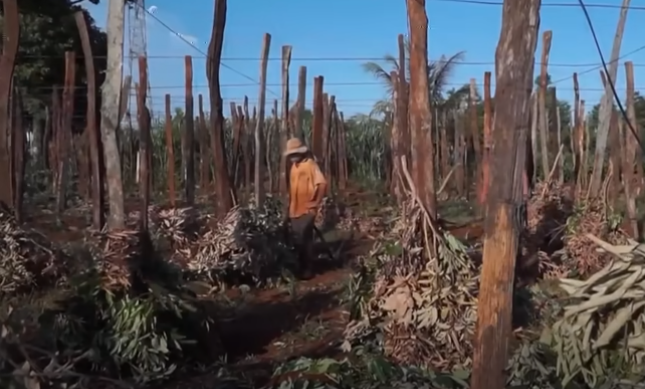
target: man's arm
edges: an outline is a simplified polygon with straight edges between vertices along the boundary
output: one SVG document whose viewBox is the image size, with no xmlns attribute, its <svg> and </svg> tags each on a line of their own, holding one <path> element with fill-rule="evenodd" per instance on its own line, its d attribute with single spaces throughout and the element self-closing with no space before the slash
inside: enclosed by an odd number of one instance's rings
<svg viewBox="0 0 645 389">
<path fill-rule="evenodd" d="M 314 188 L 314 192 L 311 200 L 312 204 L 311 208 L 318 208 L 321 204 L 326 192 L 327 186 L 327 181 L 325 177 L 321 171 L 318 165 L 315 161 L 312 161 L 311 170 L 312 168 L 312 176 Z"/>
</svg>

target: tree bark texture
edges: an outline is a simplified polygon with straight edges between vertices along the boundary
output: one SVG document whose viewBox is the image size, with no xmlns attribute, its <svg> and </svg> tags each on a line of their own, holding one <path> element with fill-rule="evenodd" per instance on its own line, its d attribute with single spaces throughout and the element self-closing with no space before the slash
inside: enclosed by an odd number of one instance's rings
<svg viewBox="0 0 645 389">
<path fill-rule="evenodd" d="M 108 40 L 106 77 L 102 87 L 101 126 L 101 133 L 104 150 L 104 160 L 106 171 L 109 205 L 108 227 L 113 230 L 125 228 L 125 215 L 123 189 L 120 155 L 117 140 L 117 133 L 119 126 L 120 114 L 121 85 L 122 81 L 124 14 L 124 3 L 120 1 L 109 1 L 108 6 L 107 34 Z"/>
<path fill-rule="evenodd" d="M 595 197 L 599 195 L 600 189 L 602 182 L 602 176 L 609 132 L 613 107 L 613 96 L 611 88 L 607 83 L 601 102 L 599 110 L 599 123 L 597 131 L 597 135 L 592 174 L 589 184 L 589 192 L 591 197 Z M 623 0 L 616 32 L 613 43 L 610 61 L 608 64 L 609 68 L 609 80 L 614 83 L 616 82 L 619 55 L 630 2 L 630 0 Z"/>
<path fill-rule="evenodd" d="M 427 36 L 428 20 L 425 8 L 425 0 L 407 0 L 407 7 L 410 29 L 410 99 L 409 104 L 410 120 L 409 125 L 410 131 L 417 134 L 415 141 L 412 146 L 416 149 L 416 159 L 418 163 L 415 166 L 415 185 L 426 208 L 432 217 L 436 217 L 436 199 L 434 177 L 434 148 L 431 129 L 432 115 L 430 109 L 428 77 L 427 71 L 428 67 L 428 40 Z"/>
<path fill-rule="evenodd" d="M 505 0 L 503 5 L 502 28 L 496 52 L 496 78 L 495 107 L 491 155 L 492 161 L 492 179 L 490 183 L 483 258 L 483 268 L 479 294 L 477 331 L 475 338 L 473 376 L 471 384 L 472 389 L 496 389 L 505 387 L 504 371 L 507 363 L 507 348 L 512 329 L 512 312 L 513 284 L 519 233 L 523 223 L 522 206 L 523 177 L 525 169 L 526 145 L 529 128 L 529 103 L 533 80 L 534 61 L 539 23 L 540 0 L 528 0 L 521 2 Z"/>
<path fill-rule="evenodd" d="M 220 77 L 219 72 L 226 20 L 227 4 L 227 0 L 216 0 L 215 3 L 213 28 L 208 50 L 208 58 L 206 66 L 206 71 L 209 84 L 211 111 L 210 118 L 213 133 L 211 139 L 215 167 L 214 171 L 217 200 L 217 208 L 221 216 L 225 214 L 234 206 L 235 194 L 231 185 L 231 180 L 229 175 L 227 157 L 224 148 L 224 128 L 223 103 L 220 88 Z"/>
</svg>

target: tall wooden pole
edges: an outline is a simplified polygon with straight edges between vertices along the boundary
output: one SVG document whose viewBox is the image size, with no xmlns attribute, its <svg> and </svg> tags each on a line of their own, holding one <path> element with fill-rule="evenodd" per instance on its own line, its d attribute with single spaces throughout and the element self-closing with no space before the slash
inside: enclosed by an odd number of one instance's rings
<svg viewBox="0 0 645 389">
<path fill-rule="evenodd" d="M 484 242 L 483 265 L 478 306 L 478 320 L 474 346 L 472 389 L 501 389 L 505 387 L 504 371 L 506 366 L 508 342 L 512 331 L 512 313 L 513 285 L 519 233 L 523 224 L 522 205 L 522 181 L 525 167 L 526 145 L 529 128 L 529 104 L 533 78 L 534 59 L 540 20 L 539 13 L 541 0 L 527 0 L 520 2 L 513 0 L 505 0 L 502 13 L 502 29 L 496 52 L 496 70 L 495 113 L 491 153 L 492 167 L 486 216 L 486 234 Z"/>
</svg>

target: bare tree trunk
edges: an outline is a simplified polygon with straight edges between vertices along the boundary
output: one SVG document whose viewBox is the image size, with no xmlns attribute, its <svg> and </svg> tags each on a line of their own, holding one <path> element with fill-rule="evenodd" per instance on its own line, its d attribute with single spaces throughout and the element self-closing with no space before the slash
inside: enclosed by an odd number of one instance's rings
<svg viewBox="0 0 645 389">
<path fill-rule="evenodd" d="M 552 31 L 544 31 L 542 38 L 542 54 L 541 59 L 540 82 L 537 96 L 539 107 L 538 111 L 539 119 L 540 147 L 543 180 L 546 180 L 549 174 L 550 168 L 550 164 L 548 150 L 548 113 L 546 105 L 547 86 L 548 78 L 548 62 L 552 38 Z"/>
<path fill-rule="evenodd" d="M 217 199 L 217 208 L 219 215 L 224 216 L 234 205 L 236 198 L 235 189 L 231 184 L 231 179 L 229 174 L 227 157 L 225 151 L 223 105 L 220 88 L 220 79 L 219 72 L 226 20 L 227 0 L 215 0 L 214 22 L 208 50 L 209 58 L 206 65 L 206 72 L 209 84 L 210 100 L 211 109 L 210 114 L 212 151 L 215 164 L 214 176 Z"/>
<path fill-rule="evenodd" d="M 599 110 L 599 123 L 597 131 L 596 145 L 594 157 L 592 174 L 589 184 L 589 190 L 590 196 L 594 197 L 598 196 L 602 180 L 602 175 L 612 112 L 613 106 L 613 97 L 610 85 L 607 82 Z M 623 0 L 619 19 L 613 43 L 609 67 L 608 79 L 611 83 L 615 83 L 618 66 L 618 60 L 625 26 L 627 18 L 628 8 L 630 4 L 630 0 Z"/>
<path fill-rule="evenodd" d="M 104 159 L 106 171 L 109 205 L 108 227 L 113 230 L 125 228 L 125 215 L 120 155 L 116 136 L 119 126 L 119 118 L 122 78 L 123 48 L 124 14 L 124 1 L 109 1 L 108 8 L 107 34 L 108 40 L 106 77 L 102 87 L 101 126 L 101 133 L 104 150 Z"/>
<path fill-rule="evenodd" d="M 416 134 L 413 146 L 416 151 L 416 159 L 415 184 L 425 207 L 432 217 L 436 217 L 436 198 L 434 178 L 434 147 L 431 127 L 432 117 L 428 92 L 429 88 L 427 72 L 428 66 L 427 52 L 428 46 L 427 30 L 428 26 L 428 20 L 425 7 L 425 0 L 407 0 L 407 6 L 408 16 L 410 28 L 410 97 L 409 106 L 410 120 L 409 125 L 411 133 Z"/>
<path fill-rule="evenodd" d="M 519 235 L 524 225 L 523 204 L 523 178 L 526 164 L 527 138 L 529 131 L 529 104 L 540 19 L 540 0 L 505 0 L 502 10 L 502 26 L 496 53 L 496 70 L 495 115 L 493 133 L 494 141 L 492 175 L 489 201 L 487 205 L 486 227 L 481 278 L 477 311 L 478 315 L 474 345 L 472 389 L 496 389 L 506 387 L 505 372 L 508 360 L 508 347 L 512 332 L 513 285 L 515 274 L 515 266 L 519 245 Z"/>
<path fill-rule="evenodd" d="M 266 33 L 263 40 L 263 44 L 261 52 L 260 77 L 260 81 L 258 101 L 258 117 L 256 122 L 254 134 L 256 150 L 255 151 L 255 197 L 257 208 L 263 207 L 265 195 L 264 178 L 264 156 L 265 152 L 263 135 L 264 129 L 266 93 L 266 81 L 268 61 L 268 57 L 270 49 L 271 35 Z"/>
<path fill-rule="evenodd" d="M 9 131 L 10 127 L 9 119 L 11 87 L 15 66 L 15 60 L 18 49 L 19 27 L 19 18 L 17 0 L 3 0 L 3 6 L 5 21 L 3 28 L 3 47 L 2 56 L 0 60 L 0 180 L 3 184 L 0 190 L 0 202 L 4 202 L 7 206 L 11 206 L 13 202 L 12 195 L 12 187 L 10 184 L 13 180 L 13 173 L 11 169 L 11 148 Z"/>
</svg>

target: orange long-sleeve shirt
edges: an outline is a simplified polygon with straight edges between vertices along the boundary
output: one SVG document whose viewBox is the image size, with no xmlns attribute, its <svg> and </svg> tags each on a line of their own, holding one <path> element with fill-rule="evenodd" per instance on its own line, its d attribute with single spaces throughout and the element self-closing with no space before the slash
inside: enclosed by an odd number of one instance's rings
<svg viewBox="0 0 645 389">
<path fill-rule="evenodd" d="M 298 163 L 294 163 L 291 167 L 290 173 L 289 204 L 289 217 L 294 218 L 310 213 L 315 213 L 320 206 L 323 198 L 326 192 L 327 182 L 318 165 L 313 158 L 308 158 Z"/>
</svg>

